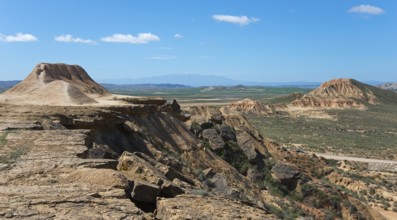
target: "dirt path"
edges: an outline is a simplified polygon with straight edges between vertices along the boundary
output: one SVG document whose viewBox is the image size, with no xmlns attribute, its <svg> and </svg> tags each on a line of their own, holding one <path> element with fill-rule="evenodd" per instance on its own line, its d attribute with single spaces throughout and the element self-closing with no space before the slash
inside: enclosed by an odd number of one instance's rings
<svg viewBox="0 0 397 220">
<path fill-rule="evenodd" d="M 366 158 L 353 157 L 345 156 L 341 156 L 328 154 L 320 153 L 314 153 L 318 156 L 325 157 L 323 158 L 337 160 L 341 161 L 343 160 L 360 162 L 371 163 L 382 163 L 397 164 L 397 161 L 389 160 L 372 159 Z"/>
</svg>

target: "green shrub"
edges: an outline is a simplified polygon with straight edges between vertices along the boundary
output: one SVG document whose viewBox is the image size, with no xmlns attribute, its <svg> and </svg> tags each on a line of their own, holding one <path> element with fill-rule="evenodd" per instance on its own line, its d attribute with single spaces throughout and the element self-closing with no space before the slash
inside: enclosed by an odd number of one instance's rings
<svg viewBox="0 0 397 220">
<path fill-rule="evenodd" d="M 387 210 L 392 206 L 387 202 L 383 202 L 382 204 L 382 208 L 385 210 Z"/>
<path fill-rule="evenodd" d="M 5 155 L 1 155 L 0 158 L 0 163 L 9 164 L 10 164 L 16 161 L 19 157 L 27 152 L 27 149 L 25 148 L 20 147 L 18 148 L 17 148 L 13 151 Z"/>
<path fill-rule="evenodd" d="M 198 138 L 198 136 L 202 131 L 202 129 L 200 125 L 195 121 L 193 121 L 191 125 L 191 129 L 190 129 L 192 133 L 196 135 Z"/>
<path fill-rule="evenodd" d="M 208 191 L 203 189 L 199 189 L 197 190 L 193 190 L 192 193 L 193 194 L 195 195 L 208 196 Z"/>
<path fill-rule="evenodd" d="M 248 159 L 238 144 L 234 141 L 227 141 L 223 150 L 216 152 L 217 155 L 224 160 L 237 169 L 241 174 L 246 175 L 249 168 L 252 167 Z"/>
<path fill-rule="evenodd" d="M 8 134 L 8 132 L 4 132 L 0 134 L 0 146 L 4 146 L 7 142 L 6 138 Z"/>
</svg>

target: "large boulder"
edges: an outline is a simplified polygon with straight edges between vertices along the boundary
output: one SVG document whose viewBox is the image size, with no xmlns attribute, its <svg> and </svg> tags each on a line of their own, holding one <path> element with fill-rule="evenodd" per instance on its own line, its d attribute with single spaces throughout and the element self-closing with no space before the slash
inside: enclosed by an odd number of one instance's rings
<svg viewBox="0 0 397 220">
<path fill-rule="evenodd" d="M 132 192 L 135 195 L 136 201 L 143 202 L 154 202 L 157 196 L 161 196 L 169 198 L 184 193 L 184 191 L 181 187 L 176 185 L 172 182 L 175 178 L 190 183 L 189 179 L 184 176 L 172 168 L 158 162 L 146 155 L 141 153 L 136 153 L 132 154 L 125 151 L 119 159 L 118 170 L 120 171 L 129 179 L 134 182 L 134 186 Z M 146 197 L 140 194 L 144 193 L 144 190 L 148 190 L 151 192 Z"/>
<path fill-rule="evenodd" d="M 178 195 L 186 193 L 184 191 L 184 190 L 172 183 L 167 181 L 168 182 L 164 182 L 161 186 L 161 197 L 172 198 Z"/>
<path fill-rule="evenodd" d="M 131 198 L 133 201 L 150 203 L 154 203 L 159 195 L 161 190 L 159 186 L 145 182 L 141 182 L 135 181 L 134 184 L 131 194 Z"/>
<path fill-rule="evenodd" d="M 285 164 L 277 164 L 273 166 L 271 170 L 272 173 L 272 177 L 288 187 L 289 189 L 293 189 L 296 187 L 297 181 L 301 178 L 301 174 L 300 171 L 289 165 Z"/>
<path fill-rule="evenodd" d="M 244 131 L 239 131 L 237 137 L 237 142 L 240 147 L 243 151 L 246 156 L 247 156 L 248 160 L 253 161 L 258 157 L 258 154 L 256 149 L 258 144 L 259 145 L 260 145 L 253 137 L 246 132 Z"/>
<path fill-rule="evenodd" d="M 212 192 L 216 195 L 227 198 L 242 201 L 249 202 L 249 200 L 246 195 L 237 188 L 233 187 L 229 180 L 228 179 L 224 174 L 217 173 L 209 180 L 213 185 Z"/>
<path fill-rule="evenodd" d="M 225 143 L 222 138 L 216 131 L 215 129 L 207 129 L 202 132 L 203 138 L 204 138 L 208 140 L 210 145 L 213 150 L 220 150 L 224 148 L 225 144 Z"/>
<path fill-rule="evenodd" d="M 247 171 L 247 173 L 246 177 L 252 181 L 261 181 L 259 180 L 263 179 L 263 173 L 259 172 L 258 170 L 253 168 L 249 168 Z"/>
<path fill-rule="evenodd" d="M 223 139 L 226 141 L 236 141 L 236 136 L 235 132 L 230 126 L 222 124 L 223 125 L 217 125 L 215 128 Z"/>
</svg>

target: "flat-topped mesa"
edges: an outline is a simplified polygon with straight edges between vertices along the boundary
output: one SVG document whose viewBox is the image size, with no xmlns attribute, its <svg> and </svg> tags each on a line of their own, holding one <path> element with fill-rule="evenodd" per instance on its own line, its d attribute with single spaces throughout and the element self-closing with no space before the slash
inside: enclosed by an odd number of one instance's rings
<svg viewBox="0 0 397 220">
<path fill-rule="evenodd" d="M 70 65 L 59 63 L 54 64 L 46 63 L 39 63 L 33 70 L 23 81 L 7 91 L 0 96 L 0 102 L 6 102 L 14 104 L 54 105 L 77 105 L 94 104 L 98 103 L 98 99 L 112 95 L 107 90 L 93 80 L 83 68 L 77 65 Z"/>
<path fill-rule="evenodd" d="M 79 88 L 82 92 L 87 93 L 93 94 L 104 95 L 108 94 L 107 90 L 95 82 L 88 74 L 83 68 L 78 65 L 69 65 L 61 63 L 52 64 L 48 63 L 39 63 L 33 70 L 28 76 L 28 77 L 19 84 L 7 91 L 6 93 L 21 93 L 30 92 L 38 87 L 51 83 L 55 81 L 61 81 L 66 82 L 70 84 Z"/>
</svg>

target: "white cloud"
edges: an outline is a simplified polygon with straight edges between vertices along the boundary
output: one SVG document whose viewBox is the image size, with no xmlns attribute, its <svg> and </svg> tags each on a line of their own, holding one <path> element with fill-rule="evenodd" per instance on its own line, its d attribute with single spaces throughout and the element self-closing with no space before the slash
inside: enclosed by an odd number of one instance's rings
<svg viewBox="0 0 397 220">
<path fill-rule="evenodd" d="M 39 40 L 34 36 L 30 34 L 17 33 L 16 35 L 6 35 L 0 34 L 0 41 L 9 42 L 31 42 Z"/>
<path fill-rule="evenodd" d="M 176 33 L 174 36 L 174 38 L 179 39 L 185 37 L 183 35 Z"/>
<path fill-rule="evenodd" d="M 148 57 L 148 59 L 155 60 L 172 60 L 177 58 L 177 56 L 171 55 L 155 55 L 157 56 Z"/>
<path fill-rule="evenodd" d="M 383 14 L 385 11 L 381 8 L 375 6 L 369 5 L 358 5 L 360 6 L 355 6 L 349 9 L 348 13 L 356 13 L 365 14 L 376 15 Z"/>
<path fill-rule="evenodd" d="M 88 39 L 76 38 L 71 35 L 60 35 L 55 37 L 54 40 L 60 42 L 75 43 L 92 44 L 96 44 L 96 42 L 92 40 Z"/>
<path fill-rule="evenodd" d="M 152 41 L 160 41 L 160 38 L 157 36 L 153 34 L 149 33 L 140 33 L 136 36 L 134 36 L 130 34 L 114 34 L 111 36 L 101 38 L 102 42 L 121 43 L 142 44 L 146 44 Z"/>
<path fill-rule="evenodd" d="M 217 21 L 220 22 L 226 22 L 236 24 L 238 24 L 242 26 L 247 25 L 254 22 L 258 22 L 260 20 L 257 18 L 252 17 L 250 18 L 246 16 L 241 16 L 223 15 L 213 15 L 212 18 Z"/>
</svg>

